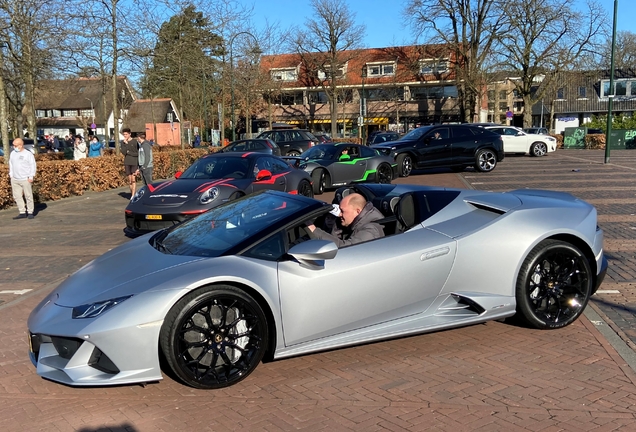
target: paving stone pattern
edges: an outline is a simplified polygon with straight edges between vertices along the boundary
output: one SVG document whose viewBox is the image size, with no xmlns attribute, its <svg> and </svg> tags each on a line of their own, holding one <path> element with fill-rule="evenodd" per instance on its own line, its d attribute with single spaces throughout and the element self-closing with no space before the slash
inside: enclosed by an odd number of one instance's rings
<svg viewBox="0 0 636 432">
<path fill-rule="evenodd" d="M 121 233 L 126 193 L 122 190 L 77 196 L 42 206 L 35 220 L 12 221 L 15 209 L 0 211 L 0 290 L 33 290 L 23 295 L 0 294 L 0 399 L 0 431 L 289 431 L 294 430 L 317 431 L 636 431 L 636 375 L 591 322 L 585 316 L 564 330 L 538 331 L 507 323 L 495 322 L 261 364 L 251 376 L 231 388 L 215 391 L 200 391 L 186 387 L 166 376 L 161 382 L 141 385 L 95 388 L 73 388 L 40 379 L 27 357 L 26 319 L 33 307 L 69 273 L 111 248 L 128 241 Z M 443 171 L 421 173 L 397 182 L 445 185 L 456 188 L 471 182 L 476 189 L 505 190 L 520 187 L 544 187 L 541 179 L 549 177 L 550 188 L 559 189 L 560 177 L 570 189 L 577 189 L 577 180 L 591 176 L 615 179 L 600 185 L 588 180 L 583 191 L 589 199 L 631 200 L 628 190 L 636 163 L 627 151 L 625 164 L 604 166 L 599 152 L 562 151 L 544 158 L 509 157 L 491 174 L 478 174 L 471 170 L 459 175 Z M 632 307 L 633 249 L 631 224 L 636 225 L 635 216 L 615 211 L 624 220 L 601 222 L 616 248 L 612 253 L 612 272 L 603 288 L 620 287 L 621 296 L 600 296 L 594 304 L 609 316 L 629 321 L 634 314 L 621 306 Z M 607 207 L 628 209 L 630 205 L 606 202 Z M 629 338 L 631 327 L 624 326 L 623 337 Z"/>
</svg>

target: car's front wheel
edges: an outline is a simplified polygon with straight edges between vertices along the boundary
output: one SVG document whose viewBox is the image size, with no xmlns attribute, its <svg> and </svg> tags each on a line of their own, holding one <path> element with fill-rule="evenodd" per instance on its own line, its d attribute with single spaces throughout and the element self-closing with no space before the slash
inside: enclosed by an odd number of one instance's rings
<svg viewBox="0 0 636 432">
<path fill-rule="evenodd" d="M 545 143 L 541 142 L 536 142 L 531 145 L 530 153 L 532 156 L 539 157 L 546 155 L 548 151 L 547 145 Z"/>
<path fill-rule="evenodd" d="M 236 287 L 225 285 L 216 285 L 199 289 L 188 294 L 176 303 L 166 316 L 160 334 L 160 345 L 168 364 L 177 377 L 189 386 L 201 389 L 211 389 L 227 387 L 240 381 L 250 374 L 258 365 L 267 349 L 268 335 L 268 327 L 265 315 L 259 304 L 250 296 Z"/>
<path fill-rule="evenodd" d="M 489 172 L 493 170 L 496 166 L 497 162 L 496 154 L 492 150 L 488 149 L 482 149 L 477 152 L 475 159 L 475 169 L 482 172 Z"/>
<path fill-rule="evenodd" d="M 299 152 L 295 150 L 291 150 L 287 152 L 287 156 L 290 156 L 295 157 L 300 156 L 300 152 Z"/>
<path fill-rule="evenodd" d="M 327 182 L 325 170 L 321 169 L 315 169 L 312 173 L 313 190 L 314 194 L 318 195 L 323 194 L 327 186 Z"/>
<path fill-rule="evenodd" d="M 297 191 L 299 196 L 300 195 L 305 196 L 310 198 L 314 198 L 314 193 L 311 185 L 309 181 L 308 181 L 304 179 L 300 181 Z"/>
<path fill-rule="evenodd" d="M 408 154 L 404 153 L 399 155 L 396 159 L 398 166 L 398 173 L 400 177 L 407 177 L 411 174 L 413 167 L 413 158 Z"/>
<path fill-rule="evenodd" d="M 524 261 L 519 274 L 516 287 L 517 314 L 528 324 L 538 329 L 552 329 L 564 327 L 575 321 L 583 311 L 587 304 L 591 295 L 593 282 L 593 277 L 588 260 L 578 248 L 568 242 L 553 240 L 544 240 L 531 251 Z"/>
<path fill-rule="evenodd" d="M 377 182 L 383 184 L 390 184 L 392 180 L 393 175 L 391 166 L 388 164 L 384 163 L 379 166 L 378 167 L 376 172 L 377 174 Z"/>
</svg>

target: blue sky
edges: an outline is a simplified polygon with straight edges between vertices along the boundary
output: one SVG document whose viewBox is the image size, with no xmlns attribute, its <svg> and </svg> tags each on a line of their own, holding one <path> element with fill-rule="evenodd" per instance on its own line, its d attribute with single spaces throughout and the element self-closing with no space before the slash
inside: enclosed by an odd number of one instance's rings
<svg viewBox="0 0 636 432">
<path fill-rule="evenodd" d="M 358 24 L 365 24 L 367 29 L 364 44 L 368 47 L 382 47 L 411 44 L 414 38 L 411 29 L 405 24 L 401 13 L 405 1 L 399 0 L 348 0 L 349 8 L 355 12 Z M 263 25 L 266 19 L 271 23 L 279 23 L 281 28 L 288 28 L 294 25 L 302 25 L 311 13 L 310 0 L 239 0 L 242 4 L 254 6 L 254 21 L 257 28 Z M 636 32 L 636 27 L 633 23 L 636 18 L 636 0 L 618 0 L 619 9 L 617 29 Z M 611 23 L 613 16 L 614 0 L 598 0 L 607 11 L 608 17 Z M 584 0 L 576 0 L 577 4 L 585 5 Z"/>
</svg>

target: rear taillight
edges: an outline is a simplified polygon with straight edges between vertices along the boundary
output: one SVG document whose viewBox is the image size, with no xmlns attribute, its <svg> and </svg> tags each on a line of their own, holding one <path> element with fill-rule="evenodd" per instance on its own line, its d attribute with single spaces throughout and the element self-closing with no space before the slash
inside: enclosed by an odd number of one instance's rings
<svg viewBox="0 0 636 432">
<path fill-rule="evenodd" d="M 312 147 L 316 145 L 316 143 L 312 141 L 309 141 L 308 147 Z"/>
<path fill-rule="evenodd" d="M 273 149 L 274 148 L 271 143 L 266 141 L 265 144 L 271 149 Z"/>
</svg>

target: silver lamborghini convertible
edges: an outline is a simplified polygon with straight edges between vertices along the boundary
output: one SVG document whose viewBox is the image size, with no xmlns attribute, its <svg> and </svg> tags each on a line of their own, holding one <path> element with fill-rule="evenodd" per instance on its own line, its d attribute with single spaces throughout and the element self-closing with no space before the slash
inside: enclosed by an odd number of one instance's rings
<svg viewBox="0 0 636 432">
<path fill-rule="evenodd" d="M 35 308 L 28 319 L 30 356 L 41 377 L 74 386 L 93 386 L 148 382 L 162 379 L 160 357 L 182 383 L 201 389 L 221 388 L 242 381 L 263 360 L 281 359 L 291 356 L 516 316 L 523 324 L 542 329 L 557 329 L 577 320 L 604 277 L 607 265 L 603 252 L 603 234 L 597 225 L 596 208 L 566 193 L 535 190 L 522 190 L 500 193 L 385 184 L 363 184 L 337 190 L 335 201 L 352 192 L 361 193 L 383 213 L 384 238 L 339 249 L 329 241 L 314 239 L 306 224 L 320 224 L 333 206 L 311 198 L 274 191 L 264 191 L 234 200 L 179 225 L 140 237 L 104 254 L 68 278 Z"/>
</svg>

